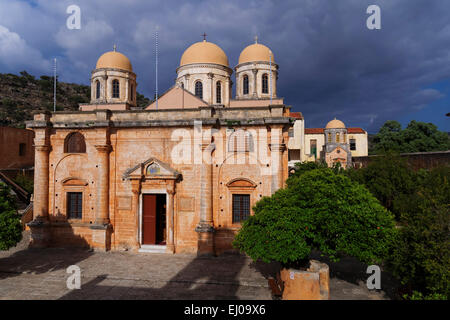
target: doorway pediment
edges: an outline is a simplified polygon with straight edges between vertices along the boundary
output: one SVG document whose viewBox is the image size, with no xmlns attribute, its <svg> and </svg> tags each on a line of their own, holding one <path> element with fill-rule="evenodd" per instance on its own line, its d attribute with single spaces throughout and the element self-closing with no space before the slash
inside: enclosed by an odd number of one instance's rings
<svg viewBox="0 0 450 320">
<path fill-rule="evenodd" d="M 172 168 L 167 164 L 155 158 L 151 158 L 125 171 L 123 175 L 123 179 L 130 180 L 136 179 L 140 179 L 144 178 L 149 180 L 154 179 L 171 179 L 176 180 L 181 177 L 181 173 Z"/>
</svg>

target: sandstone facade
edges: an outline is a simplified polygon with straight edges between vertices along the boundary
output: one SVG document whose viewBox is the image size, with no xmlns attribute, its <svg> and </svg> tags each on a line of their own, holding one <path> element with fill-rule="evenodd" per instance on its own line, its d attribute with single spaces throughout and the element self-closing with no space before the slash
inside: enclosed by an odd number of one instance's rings
<svg viewBox="0 0 450 320">
<path fill-rule="evenodd" d="M 147 194 L 165 194 L 165 243 L 164 248 L 165 252 L 219 253 L 232 249 L 231 242 L 241 223 L 233 223 L 233 194 L 250 195 L 250 207 L 264 196 L 269 196 L 283 186 L 288 174 L 288 155 L 286 145 L 292 120 L 289 116 L 289 106 L 273 106 L 244 108 L 204 107 L 180 110 L 175 109 L 131 111 L 97 110 L 93 111 L 44 113 L 37 114 L 27 126 L 35 131 L 35 172 L 34 219 L 30 226 L 32 230 L 32 246 L 87 246 L 102 250 L 139 250 L 143 245 L 143 197 Z M 81 218 L 72 219 L 68 218 L 69 193 L 81 194 L 82 208 Z M 67 152 L 68 137 L 76 132 L 84 138 L 85 152 Z M 244 140 L 239 139 L 241 132 Z"/>
</svg>

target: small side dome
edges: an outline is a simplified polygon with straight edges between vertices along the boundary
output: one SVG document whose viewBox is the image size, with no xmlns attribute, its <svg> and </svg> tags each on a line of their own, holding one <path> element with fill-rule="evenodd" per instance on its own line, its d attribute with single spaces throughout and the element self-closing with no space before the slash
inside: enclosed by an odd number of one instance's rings
<svg viewBox="0 0 450 320">
<path fill-rule="evenodd" d="M 180 67 L 188 64 L 201 63 L 208 63 L 222 65 L 228 67 L 229 65 L 228 59 L 224 51 L 217 45 L 213 43 L 205 41 L 198 42 L 190 46 L 183 54 L 180 61 Z"/>
<path fill-rule="evenodd" d="M 115 51 L 111 51 L 103 54 L 98 60 L 96 65 L 96 69 L 107 68 L 112 68 L 124 70 L 132 72 L 133 71 L 132 66 L 130 61 L 126 56 L 121 53 Z"/>
<path fill-rule="evenodd" d="M 346 128 L 344 123 L 342 121 L 338 120 L 335 117 L 335 119 L 330 121 L 326 126 L 326 129 L 344 129 Z"/>
<path fill-rule="evenodd" d="M 272 63 L 276 63 L 275 62 L 274 56 L 270 49 L 266 46 L 258 43 L 254 43 L 254 44 L 248 46 L 241 52 L 238 63 L 239 64 L 250 62 L 262 61 L 266 62 L 270 62 L 270 58 Z"/>
</svg>

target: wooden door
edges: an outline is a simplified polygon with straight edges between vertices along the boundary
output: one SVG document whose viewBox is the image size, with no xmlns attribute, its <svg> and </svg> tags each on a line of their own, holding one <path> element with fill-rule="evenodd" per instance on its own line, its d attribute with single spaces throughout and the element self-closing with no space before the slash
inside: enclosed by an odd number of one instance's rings
<svg viewBox="0 0 450 320">
<path fill-rule="evenodd" d="M 157 196 L 153 195 L 144 194 L 143 199 L 142 232 L 142 244 L 156 244 L 156 210 Z"/>
</svg>

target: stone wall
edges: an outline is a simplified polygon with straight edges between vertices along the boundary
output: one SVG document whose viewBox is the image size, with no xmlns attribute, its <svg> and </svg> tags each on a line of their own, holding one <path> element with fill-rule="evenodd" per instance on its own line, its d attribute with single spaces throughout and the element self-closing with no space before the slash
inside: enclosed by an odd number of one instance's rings
<svg viewBox="0 0 450 320">
<path fill-rule="evenodd" d="M 450 151 L 443 151 L 441 152 L 427 152 L 413 153 L 401 154 L 400 156 L 407 159 L 408 163 L 414 170 L 425 169 L 431 169 L 436 167 L 450 164 Z M 374 155 L 370 156 L 360 157 L 353 157 L 353 163 L 354 167 L 365 167 L 374 159 L 380 156 Z"/>
<path fill-rule="evenodd" d="M 0 169 L 18 169 L 32 167 L 34 163 L 34 153 L 33 142 L 34 132 L 30 130 L 14 128 L 12 127 L 0 127 Z M 24 144 L 23 155 L 19 154 L 20 144 Z"/>
</svg>

